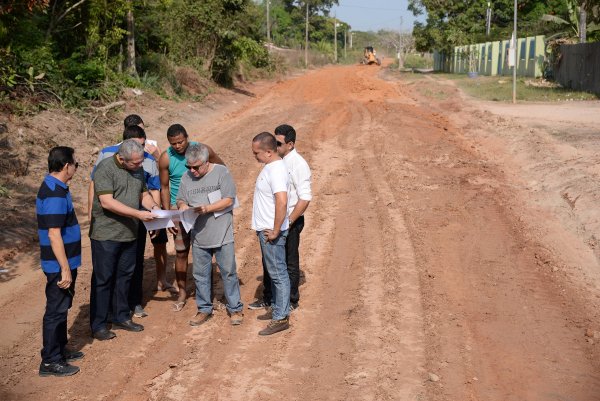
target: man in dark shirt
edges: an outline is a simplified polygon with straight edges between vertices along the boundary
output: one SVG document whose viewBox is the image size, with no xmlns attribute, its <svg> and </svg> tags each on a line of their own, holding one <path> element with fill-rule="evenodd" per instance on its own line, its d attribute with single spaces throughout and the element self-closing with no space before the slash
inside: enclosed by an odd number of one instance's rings
<svg viewBox="0 0 600 401">
<path fill-rule="evenodd" d="M 39 370 L 39 376 L 68 376 L 76 374 L 81 369 L 68 363 L 83 358 L 83 352 L 69 351 L 65 348 L 67 343 L 67 314 L 73 300 L 77 269 L 81 264 L 81 238 L 80 229 L 67 183 L 72 179 L 79 165 L 74 159 L 74 148 L 61 146 L 51 149 L 48 158 L 49 173 L 45 178 L 37 194 L 36 207 L 40 247 L 41 267 L 47 278 L 45 291 L 47 302 L 43 322 L 43 348 L 41 352 L 42 360 Z"/>
<path fill-rule="evenodd" d="M 109 307 L 113 296 L 113 327 L 136 332 L 144 330 L 142 325 L 132 322 L 128 301 L 131 278 L 135 267 L 138 230 L 139 220 L 148 221 L 155 217 L 151 212 L 139 209 L 140 204 L 148 210 L 161 209 L 149 194 L 145 182 L 143 168 L 144 148 L 132 138 L 122 142 L 116 154 L 112 157 L 101 161 L 96 168 L 94 175 L 94 195 L 90 228 L 90 236 L 93 270 L 90 297 L 90 324 L 94 338 L 100 340 L 108 340 L 117 336 L 107 328 Z"/>
</svg>

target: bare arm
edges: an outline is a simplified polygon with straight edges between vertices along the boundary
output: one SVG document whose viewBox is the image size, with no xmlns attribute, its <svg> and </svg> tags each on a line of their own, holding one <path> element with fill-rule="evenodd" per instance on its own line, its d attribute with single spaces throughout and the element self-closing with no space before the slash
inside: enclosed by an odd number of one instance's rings
<svg viewBox="0 0 600 401">
<path fill-rule="evenodd" d="M 233 205 L 234 199 L 230 198 L 223 198 L 213 204 L 203 205 L 194 208 L 195 211 L 200 214 L 205 214 L 217 212 L 221 211 Z"/>
<path fill-rule="evenodd" d="M 158 203 L 157 203 L 149 192 L 150 191 L 145 191 L 141 196 L 141 203 L 144 208 L 148 210 L 156 209 L 160 209 L 160 207 Z"/>
<path fill-rule="evenodd" d="M 209 157 L 208 161 L 211 163 L 216 164 L 225 165 L 224 161 L 220 158 L 218 154 L 209 146 L 205 144 L 204 144 L 207 148 L 209 152 Z"/>
<path fill-rule="evenodd" d="M 61 232 L 61 228 L 57 227 L 52 227 L 54 228 L 49 228 L 48 233 L 51 247 L 56 259 L 60 266 L 61 274 L 61 280 L 57 284 L 60 288 L 65 289 L 69 288 L 72 282 L 72 277 L 66 254 L 62 237 Z"/>
<path fill-rule="evenodd" d="M 99 196 L 99 200 L 100 204 L 103 208 L 112 212 L 123 216 L 135 218 L 139 219 L 143 221 L 147 221 L 151 220 L 155 217 L 151 212 L 138 210 L 130 207 L 117 200 L 113 198 L 113 194 L 103 194 Z M 149 204 L 150 208 L 153 206 Z"/>
<path fill-rule="evenodd" d="M 163 209 L 168 210 L 171 208 L 170 201 L 169 166 L 169 157 L 166 151 L 164 151 L 159 159 L 158 167 L 159 165 L 159 176 L 161 188 L 160 195 L 162 207 Z"/>
<path fill-rule="evenodd" d="M 161 203 L 160 195 L 160 191 L 158 190 L 149 190 L 149 193 L 151 197 L 158 206 L 160 207 Z"/>
<path fill-rule="evenodd" d="M 265 230 L 266 239 L 270 242 L 276 239 L 279 235 L 281 231 L 281 227 L 285 219 L 287 211 L 287 192 L 277 192 L 274 194 L 275 198 L 275 209 L 274 226 L 273 230 Z"/>
<path fill-rule="evenodd" d="M 159 159 L 161 155 L 161 151 L 158 145 L 153 145 L 147 142 L 146 141 L 145 149 L 144 149 L 147 153 L 151 154 L 157 161 Z"/>
</svg>

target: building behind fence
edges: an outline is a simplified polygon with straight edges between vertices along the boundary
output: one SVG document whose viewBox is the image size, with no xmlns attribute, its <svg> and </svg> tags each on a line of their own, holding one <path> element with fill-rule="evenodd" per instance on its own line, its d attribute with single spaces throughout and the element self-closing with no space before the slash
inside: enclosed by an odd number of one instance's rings
<svg viewBox="0 0 600 401">
<path fill-rule="evenodd" d="M 464 73 L 473 72 L 483 75 L 495 76 L 500 75 L 512 75 L 512 69 L 508 65 L 508 51 L 510 44 L 510 40 L 503 40 L 455 47 L 451 55 L 439 52 L 434 52 L 434 70 L 452 73 Z M 544 36 L 539 36 L 521 38 L 517 40 L 517 76 L 542 77 L 543 69 L 545 45 Z"/>
</svg>

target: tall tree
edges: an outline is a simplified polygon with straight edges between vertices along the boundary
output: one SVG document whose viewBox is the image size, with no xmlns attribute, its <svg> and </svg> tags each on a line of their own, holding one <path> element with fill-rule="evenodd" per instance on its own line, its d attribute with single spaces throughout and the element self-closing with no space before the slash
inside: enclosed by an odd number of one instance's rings
<svg viewBox="0 0 600 401">
<path fill-rule="evenodd" d="M 137 76 L 136 63 L 135 38 L 135 26 L 133 10 L 133 4 L 132 0 L 128 0 L 127 23 L 127 66 L 126 70 L 130 75 Z"/>
<path fill-rule="evenodd" d="M 491 33 L 488 38 L 485 34 L 485 27 L 487 4 L 488 0 L 449 0 L 445 1 L 433 0 L 409 0 L 408 8 L 416 15 L 427 14 L 426 23 L 415 23 L 414 31 L 417 49 L 421 51 L 435 49 L 449 51 L 453 46 L 492 40 L 497 40 L 509 38 L 512 27 L 514 0 L 496 0 L 492 2 Z M 519 0 L 518 4 L 519 20 L 519 31 L 526 36 L 551 32 L 552 27 L 546 26 L 539 20 L 543 14 L 563 14 L 566 10 L 563 0 Z"/>
</svg>

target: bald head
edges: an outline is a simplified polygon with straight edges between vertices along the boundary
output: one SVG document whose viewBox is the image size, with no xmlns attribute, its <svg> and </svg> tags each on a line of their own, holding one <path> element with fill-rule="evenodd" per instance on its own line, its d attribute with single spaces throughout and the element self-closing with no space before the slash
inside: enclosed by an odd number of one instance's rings
<svg viewBox="0 0 600 401">
<path fill-rule="evenodd" d="M 268 132 L 262 132 L 253 138 L 252 142 L 258 144 L 260 149 L 265 150 L 276 152 L 277 150 L 277 142 L 275 136 Z"/>
</svg>

